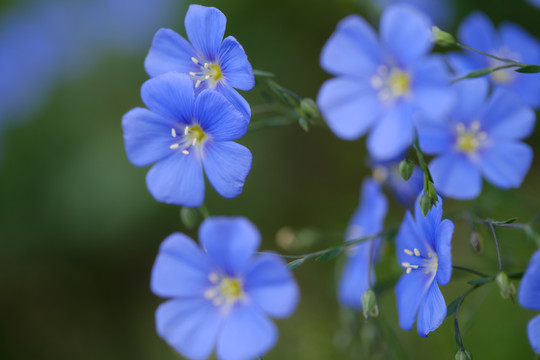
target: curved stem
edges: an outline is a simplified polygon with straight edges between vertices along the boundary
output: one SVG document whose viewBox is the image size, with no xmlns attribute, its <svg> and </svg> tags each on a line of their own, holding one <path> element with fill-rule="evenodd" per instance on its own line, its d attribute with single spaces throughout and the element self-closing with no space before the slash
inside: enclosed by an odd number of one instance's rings
<svg viewBox="0 0 540 360">
<path fill-rule="evenodd" d="M 504 58 L 484 52 L 482 51 L 457 42 L 456 41 L 456 45 L 460 47 L 480 54 L 503 62 L 514 64 L 514 66 L 526 66 L 527 64 L 520 63 L 513 60 L 508 59 Z"/>
<path fill-rule="evenodd" d="M 470 73 L 464 76 L 452 80 L 452 83 L 468 79 L 476 78 L 484 76 L 497 71 L 509 68 L 516 67 L 520 67 L 524 65 L 519 64 L 515 63 L 517 64 L 511 63 L 513 64 L 508 64 L 490 68 L 486 68 L 477 70 Z"/>
<path fill-rule="evenodd" d="M 465 349 L 463 345 L 463 342 L 461 334 L 459 329 L 458 316 L 459 309 L 465 298 L 467 296 L 472 292 L 477 289 L 481 285 L 476 285 L 472 287 L 461 296 L 460 299 L 457 304 L 456 307 L 454 318 L 454 324 L 457 338 L 459 343 L 460 349 L 460 350 L 464 351 Z"/>
<path fill-rule="evenodd" d="M 498 262 L 498 270 L 501 271 L 502 271 L 502 263 L 501 258 L 500 249 L 498 241 L 493 224 L 490 220 L 488 223 L 488 224 L 490 228 L 493 235 L 494 241 L 496 247 Z"/>
<path fill-rule="evenodd" d="M 453 269 L 464 271 L 474 274 L 481 277 L 486 278 L 489 276 L 473 269 L 456 265 L 453 265 Z"/>
</svg>

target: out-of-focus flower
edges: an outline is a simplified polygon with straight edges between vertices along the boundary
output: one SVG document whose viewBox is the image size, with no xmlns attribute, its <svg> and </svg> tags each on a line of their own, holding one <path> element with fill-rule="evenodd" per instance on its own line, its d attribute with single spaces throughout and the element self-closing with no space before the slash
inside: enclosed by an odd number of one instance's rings
<svg viewBox="0 0 540 360">
<path fill-rule="evenodd" d="M 424 218 L 417 201 L 416 202 L 414 219 L 408 210 L 406 214 L 396 239 L 396 248 L 398 260 L 406 272 L 400 279 L 395 289 L 400 327 L 409 331 L 417 318 L 417 330 L 419 335 L 424 336 L 438 328 L 442 323 L 448 311 L 443 296 L 438 285 L 446 285 L 450 280 L 452 271 L 451 240 L 454 228 L 454 224 L 448 219 L 442 220 L 442 201 L 440 197 L 438 202 Z"/>
<path fill-rule="evenodd" d="M 207 89 L 213 89 L 221 93 L 250 120 L 250 107 L 243 97 L 234 89 L 247 90 L 252 89 L 255 83 L 252 68 L 242 47 L 234 37 L 229 36 L 223 40 L 226 23 L 226 16 L 216 8 L 197 5 L 190 5 L 185 18 L 185 26 L 189 42 L 177 33 L 169 29 L 162 29 L 157 32 L 145 61 L 146 72 L 151 76 L 155 76 L 172 71 L 189 74 L 193 81 L 198 92 Z"/>
<path fill-rule="evenodd" d="M 390 159 L 402 153 L 412 143 L 414 136 L 414 125 L 413 116 L 418 110 L 433 118 L 439 118 L 448 110 L 452 103 L 452 93 L 448 90 L 449 82 L 449 73 L 442 59 L 435 55 L 427 55 L 432 47 L 432 24 L 427 16 L 406 5 L 395 5 L 386 9 L 382 16 L 380 28 L 381 37 L 380 41 L 368 22 L 358 16 L 351 15 L 340 22 L 337 29 L 324 46 L 321 56 L 321 65 L 326 71 L 338 77 L 326 81 L 320 89 L 317 100 L 320 110 L 330 128 L 338 137 L 348 140 L 353 140 L 370 131 L 367 141 L 367 147 L 372 157 L 377 161 Z"/>
<path fill-rule="evenodd" d="M 484 79 L 465 80 L 453 85 L 458 100 L 446 122 L 423 119 L 419 122 L 418 131 L 420 145 L 423 151 L 429 154 L 439 155 L 429 165 L 436 189 L 441 195 L 458 199 L 470 199 L 479 195 L 482 188 L 482 175 L 495 186 L 502 188 L 519 187 L 532 162 L 532 149 L 520 140 L 529 136 L 534 127 L 535 115 L 531 108 L 523 104 L 519 98 L 506 90 L 497 87 L 488 100 L 488 84 Z"/>
<path fill-rule="evenodd" d="M 348 258 L 340 281 L 338 294 L 340 303 L 344 306 L 356 309 L 362 308 L 362 296 L 370 286 L 370 282 L 374 281 L 374 274 L 373 267 L 378 255 L 381 240 L 379 237 L 374 239 L 368 240 L 348 247 Z M 379 184 L 374 179 L 368 179 L 363 182 L 360 200 L 360 204 L 351 218 L 346 234 L 346 241 L 355 240 L 364 237 L 375 235 L 381 232 L 383 228 L 383 222 L 387 212 L 387 200 L 382 192 Z M 369 269 L 370 263 L 372 268 L 371 273 L 372 281 L 369 278 Z"/>
<path fill-rule="evenodd" d="M 526 308 L 539 311 L 540 309 L 540 250 L 533 254 L 526 271 L 521 281 L 518 292 L 518 300 L 520 305 Z M 528 338 L 532 348 L 535 352 L 540 354 L 540 315 L 538 315 L 529 322 L 527 329 Z"/>
<path fill-rule="evenodd" d="M 156 312 L 156 325 L 158 334 L 180 353 L 190 359 L 207 359 L 215 346 L 217 358 L 224 360 L 251 360 L 261 356 L 274 346 L 278 336 L 276 327 L 267 317 L 284 318 L 290 316 L 296 307 L 299 295 L 297 286 L 285 263 L 276 255 L 269 253 L 253 256 L 260 243 L 259 231 L 245 218 L 214 217 L 204 221 L 198 230 L 202 250 L 187 235 L 175 233 L 166 238 L 161 246 L 152 271 L 151 289 L 158 296 L 171 299 L 159 306 Z"/>
<path fill-rule="evenodd" d="M 511 23 L 502 23 L 497 31 L 488 17 L 482 13 L 476 12 L 467 17 L 460 26 L 458 32 L 458 38 L 461 43 L 490 54 L 503 58 L 530 64 L 540 64 L 540 42 L 518 25 Z M 503 88 L 517 94 L 526 104 L 536 108 L 540 107 L 540 74 L 522 74 L 510 69 L 504 69 L 490 73 L 489 78 L 491 84 L 498 88 Z M 507 63 L 470 51 L 464 53 L 454 53 L 449 55 L 450 62 L 456 71 L 458 76 L 462 76 L 474 70 L 484 68 L 501 66 Z"/>
<path fill-rule="evenodd" d="M 446 0 L 439 0 L 435 1 L 431 0 L 375 0 L 374 2 L 376 6 L 382 9 L 393 4 L 408 4 L 417 8 L 430 16 L 434 23 L 440 27 L 444 27 L 451 26 L 455 17 L 455 10 L 453 2 Z"/>
<path fill-rule="evenodd" d="M 195 98 L 192 81 L 188 75 L 176 73 L 168 73 L 149 80 L 142 85 L 141 96 L 147 108 L 135 108 L 124 115 L 122 122 L 126 151 L 129 159 L 135 166 L 145 166 L 156 163 L 148 173 L 146 179 L 149 190 L 158 201 L 191 207 L 200 206 L 204 199 L 204 186 L 203 167 L 210 182 L 220 195 L 229 198 L 236 197 L 241 193 L 245 179 L 251 170 L 252 156 L 249 150 L 243 146 L 232 141 L 240 138 L 246 133 L 248 122 L 243 115 L 232 106 L 222 94 L 209 90 L 203 91 Z"/>
</svg>

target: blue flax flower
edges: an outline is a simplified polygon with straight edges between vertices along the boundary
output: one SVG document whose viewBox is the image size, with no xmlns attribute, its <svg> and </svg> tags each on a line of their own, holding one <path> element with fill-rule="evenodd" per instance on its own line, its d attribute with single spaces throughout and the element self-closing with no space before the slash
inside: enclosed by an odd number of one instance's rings
<svg viewBox="0 0 540 360">
<path fill-rule="evenodd" d="M 526 271 L 521 281 L 518 293 L 518 300 L 521 306 L 533 310 L 540 311 L 540 250 L 533 254 Z M 531 346 L 536 353 L 540 354 L 540 315 L 538 315 L 529 322 L 527 329 L 528 336 Z"/>
<path fill-rule="evenodd" d="M 411 213 L 407 211 L 396 239 L 396 249 L 399 262 L 406 271 L 399 280 L 395 289 L 400 327 L 410 331 L 417 317 L 417 328 L 418 334 L 425 337 L 430 332 L 438 328 L 445 318 L 447 313 L 445 301 L 438 285 L 446 285 L 450 280 L 452 271 L 451 240 L 454 228 L 454 224 L 448 219 L 442 220 L 442 201 L 440 197 L 437 204 L 424 218 L 417 201 L 415 208 L 415 219 L 413 219 Z"/>
<path fill-rule="evenodd" d="M 439 27 L 447 27 L 452 25 L 455 18 L 455 5 L 452 1 L 446 0 L 439 0 L 435 1 L 431 0 L 375 0 L 374 3 L 378 8 L 384 8 L 392 4 L 404 3 L 415 7 L 429 15 Z"/>
<path fill-rule="evenodd" d="M 193 81 L 198 92 L 204 89 L 214 89 L 222 94 L 249 119 L 250 115 L 249 105 L 245 100 L 234 88 L 242 90 L 251 90 L 254 86 L 255 82 L 252 68 L 242 47 L 234 37 L 229 36 L 223 40 L 226 23 L 226 16 L 216 8 L 197 5 L 190 5 L 185 18 L 185 28 L 189 42 L 180 35 L 169 29 L 161 29 L 156 33 L 150 50 L 145 61 L 145 67 L 148 74 L 152 77 L 172 71 L 189 74 Z"/>
<path fill-rule="evenodd" d="M 122 122 L 126 151 L 129 159 L 135 166 L 145 166 L 156 163 L 147 174 L 146 181 L 149 190 L 156 200 L 168 203 L 193 207 L 200 206 L 204 199 L 204 185 L 203 168 L 210 182 L 219 194 L 227 198 L 233 198 L 241 193 L 245 179 L 251 168 L 252 156 L 249 150 L 243 146 L 232 141 L 244 136 L 249 122 L 218 92 L 207 90 L 202 92 L 195 98 L 192 82 L 187 74 L 169 73 L 149 80 L 143 84 L 141 91 L 142 100 L 148 108 L 135 108 L 124 115 Z"/>
<path fill-rule="evenodd" d="M 185 357 L 196 360 L 209 358 L 214 347 L 218 360 L 250 360 L 260 357 L 274 345 L 278 336 L 276 327 L 267 317 L 283 318 L 290 316 L 296 307 L 299 295 L 298 287 L 284 261 L 276 255 L 268 253 L 254 256 L 260 242 L 260 235 L 255 226 L 245 218 L 214 217 L 206 220 L 200 225 L 199 238 L 203 249 L 197 246 L 193 240 L 181 233 L 174 233 L 163 241 L 152 271 L 151 288 L 156 295 L 170 299 L 159 306 L 156 312 L 156 325 L 158 334 Z"/>
<path fill-rule="evenodd" d="M 433 46 L 430 20 L 427 16 L 406 5 L 394 5 L 387 8 L 382 15 L 380 27 L 381 39 L 379 40 L 370 25 L 361 17 L 352 15 L 342 20 L 334 33 L 323 48 L 320 61 L 323 68 L 336 77 L 325 82 L 319 91 L 317 102 L 329 127 L 339 138 L 353 140 L 370 131 L 367 141 L 367 147 L 372 157 L 377 161 L 390 159 L 402 153 L 412 143 L 414 136 L 414 116 L 417 111 L 423 112 L 434 118 L 440 117 L 452 104 L 452 93 L 448 91 L 449 73 L 441 57 L 427 55 Z"/>
<path fill-rule="evenodd" d="M 458 37 L 461 42 L 476 49 L 504 58 L 531 64 L 540 64 L 540 42 L 518 25 L 511 23 L 502 23 L 497 31 L 488 17 L 482 13 L 476 12 L 467 17 L 460 26 L 458 32 Z M 512 69 L 504 69 L 490 74 L 489 79 L 494 86 L 504 88 L 515 93 L 527 104 L 536 108 L 540 107 L 540 74 L 523 74 L 516 72 Z M 471 71 L 483 68 L 500 66 L 508 64 L 474 52 L 468 51 L 464 53 L 455 53 L 450 55 L 450 61 L 459 77 Z"/>
<path fill-rule="evenodd" d="M 441 195 L 458 199 L 470 199 L 479 195 L 482 188 L 482 176 L 499 188 L 518 188 L 531 165 L 533 153 L 531 148 L 520 140 L 530 135 L 534 127 L 535 115 L 531 108 L 523 104 L 517 96 L 501 88 L 497 88 L 488 100 L 488 83 L 483 79 L 461 81 L 454 85 L 457 102 L 446 122 L 421 120 L 418 129 L 420 146 L 425 153 L 438 155 L 429 165 L 437 190 Z"/>
<path fill-rule="evenodd" d="M 373 266 L 378 256 L 381 239 L 379 237 L 348 247 L 348 258 L 341 277 L 338 294 L 340 303 L 347 307 L 358 309 L 362 307 L 361 297 L 374 280 L 374 275 Z M 368 179 L 363 182 L 360 204 L 351 219 L 346 234 L 346 241 L 355 240 L 364 237 L 375 235 L 381 232 L 383 228 L 383 222 L 387 212 L 387 200 L 381 190 L 379 183 L 373 179 Z M 370 254 L 371 254 L 372 277 L 371 282 L 369 278 Z"/>
</svg>

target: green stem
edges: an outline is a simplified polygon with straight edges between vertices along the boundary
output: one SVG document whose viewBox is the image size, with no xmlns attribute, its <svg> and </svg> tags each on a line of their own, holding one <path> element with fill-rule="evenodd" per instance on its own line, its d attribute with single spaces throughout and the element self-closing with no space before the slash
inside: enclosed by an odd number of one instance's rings
<svg viewBox="0 0 540 360">
<path fill-rule="evenodd" d="M 467 296 L 482 285 L 475 285 L 465 292 L 461 297 L 457 304 L 454 316 L 454 323 L 456 334 L 460 348 L 460 350 L 465 351 L 461 334 L 459 329 L 458 316 L 459 309 L 461 305 L 466 297 Z"/>
<path fill-rule="evenodd" d="M 464 49 L 466 49 L 480 54 L 494 59 L 500 61 L 512 64 L 515 66 L 525 66 L 529 64 L 526 64 L 520 63 L 516 61 L 496 56 L 468 46 L 460 43 L 456 41 L 456 45 Z"/>
<path fill-rule="evenodd" d="M 489 276 L 473 269 L 456 265 L 453 265 L 453 269 L 464 271 L 474 274 L 481 277 L 486 278 Z"/>
<path fill-rule="evenodd" d="M 493 237 L 496 249 L 498 261 L 498 270 L 501 271 L 502 271 L 502 264 L 500 250 L 499 243 L 496 234 L 493 224 L 493 222 L 489 221 L 488 224 L 491 230 Z"/>
<path fill-rule="evenodd" d="M 259 130 L 264 128 L 275 127 L 286 126 L 296 124 L 299 122 L 295 119 L 290 118 L 283 116 L 277 116 L 275 117 L 266 118 L 251 122 L 248 128 L 247 133 L 251 133 Z"/>
<path fill-rule="evenodd" d="M 480 69 L 472 72 L 464 76 L 452 80 L 452 84 L 463 80 L 481 77 L 492 73 L 501 70 L 514 67 L 520 67 L 523 65 L 517 64 L 506 64 L 508 65 L 503 65 L 495 67 Z"/>
</svg>

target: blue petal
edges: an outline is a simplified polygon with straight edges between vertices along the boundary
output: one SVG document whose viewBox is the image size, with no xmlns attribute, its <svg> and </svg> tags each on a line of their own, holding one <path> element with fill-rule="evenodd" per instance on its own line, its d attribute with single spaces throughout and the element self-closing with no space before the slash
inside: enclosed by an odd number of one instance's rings
<svg viewBox="0 0 540 360">
<path fill-rule="evenodd" d="M 216 141 L 224 141 L 235 140 L 243 136 L 247 132 L 248 122 L 245 118 L 224 96 L 217 92 L 212 90 L 205 90 L 198 95 L 195 102 L 194 117 L 206 134 L 212 139 Z"/>
<path fill-rule="evenodd" d="M 206 175 L 212 185 L 220 195 L 226 198 L 233 198 L 241 194 L 246 178 L 251 169 L 252 161 L 252 154 L 247 148 L 234 142 L 212 142 L 205 143 L 203 160 L 203 164 Z"/>
<path fill-rule="evenodd" d="M 244 278 L 245 279 L 244 288 L 247 294 L 260 309 L 271 316 L 279 318 L 289 317 L 297 307 L 299 296 L 299 289 L 290 271 L 283 260 L 276 255 L 272 254 L 262 254 L 255 259 L 246 270 Z"/>
<path fill-rule="evenodd" d="M 519 286 L 518 299 L 520 305 L 526 308 L 534 310 L 540 310 L 540 249 L 534 253 L 529 262 L 528 266 Z"/>
<path fill-rule="evenodd" d="M 531 147 L 525 143 L 509 141 L 507 142 L 494 143 L 492 147 L 486 150 L 481 156 L 481 160 L 479 164 L 484 177 L 491 183 L 496 186 L 504 189 L 509 188 L 515 188 L 519 187 L 530 167 L 532 162 L 533 154 Z"/>
<path fill-rule="evenodd" d="M 444 298 L 437 283 L 433 282 L 420 307 L 418 313 L 417 326 L 418 334 L 424 337 L 426 337 L 428 333 L 433 331 L 441 325 L 447 314 L 447 309 Z"/>
<path fill-rule="evenodd" d="M 382 61 L 382 57 L 379 42 L 374 30 L 364 19 L 356 15 L 350 15 L 339 22 L 336 30 L 324 46 L 320 58 L 321 67 L 328 72 L 335 75 L 352 75 L 369 76 L 375 74 L 376 68 Z"/>
<path fill-rule="evenodd" d="M 229 276 L 237 276 L 242 274 L 260 243 L 260 235 L 258 230 L 248 219 L 241 217 L 212 217 L 204 220 L 199 229 L 199 240 L 213 262 L 223 270 Z"/>
<path fill-rule="evenodd" d="M 346 240 L 352 240 L 367 236 L 375 235 L 381 231 L 383 227 L 383 222 L 387 212 L 388 206 L 387 200 L 382 191 L 380 184 L 372 178 L 369 178 L 363 181 L 360 200 L 360 204 L 353 215 L 349 223 L 346 234 Z"/>
<path fill-rule="evenodd" d="M 175 32 L 169 29 L 160 29 L 154 36 L 150 50 L 145 60 L 145 70 L 152 78 L 165 73 L 174 71 L 182 73 L 196 72 L 201 69 L 190 59 L 196 55 L 194 50 L 187 40 Z"/>
<path fill-rule="evenodd" d="M 433 46 L 432 37 L 432 24 L 430 19 L 424 14 L 418 11 L 413 7 L 408 5 L 400 4 L 388 7 L 382 14 L 380 29 L 381 37 L 396 60 L 402 65 L 412 64 L 421 57 L 428 53 Z"/>
<path fill-rule="evenodd" d="M 436 206 L 433 206 L 427 214 L 428 215 L 424 216 L 420 208 L 419 202 L 420 198 L 423 194 L 423 190 L 418 196 L 415 203 L 414 212 L 415 217 L 418 228 L 422 234 L 423 239 L 428 242 L 432 249 L 435 250 L 436 246 L 435 240 L 437 227 L 441 221 L 442 217 L 443 207 L 443 203 L 441 198 L 439 196 Z"/>
<path fill-rule="evenodd" d="M 502 44 L 508 46 L 510 51 L 519 54 L 520 59 L 518 60 L 524 63 L 538 63 L 540 56 L 540 42 L 519 25 L 512 23 L 504 22 L 499 26 L 499 30 Z"/>
<path fill-rule="evenodd" d="M 413 116 L 412 109 L 407 106 L 401 105 L 387 110 L 386 112 L 371 132 L 367 140 L 367 146 L 371 156 L 376 160 L 386 160 L 391 159 L 402 153 L 412 144 L 414 136 L 414 130 L 412 118 Z"/>
<path fill-rule="evenodd" d="M 235 90 L 231 86 L 224 84 L 220 82 L 215 89 L 220 93 L 225 96 L 225 97 L 237 110 L 241 112 L 245 119 L 249 122 L 251 114 L 251 110 L 248 102 Z"/>
<path fill-rule="evenodd" d="M 223 321 L 218 308 L 202 297 L 198 298 L 176 299 L 168 301 L 160 305 L 156 312 L 156 326 L 159 336 L 166 340 L 168 344 L 184 356 L 191 359 L 198 360 L 202 360 L 209 357 L 215 344 Z"/>
<path fill-rule="evenodd" d="M 495 29 L 490 19 L 485 14 L 478 12 L 474 12 L 465 19 L 461 24 L 458 30 L 458 37 L 461 42 L 476 49 L 484 51 L 490 51 L 498 47 L 498 41 Z M 475 55 L 479 57 L 483 55 L 477 54 Z"/>
<path fill-rule="evenodd" d="M 439 154 L 446 153 L 452 150 L 454 143 L 454 138 L 451 130 L 447 122 L 435 121 L 421 117 L 417 123 L 418 140 L 422 151 L 428 154 Z"/>
<path fill-rule="evenodd" d="M 353 255 L 349 256 L 342 273 L 341 279 L 339 283 L 338 296 L 341 305 L 355 309 L 362 309 L 362 303 L 361 299 L 363 294 L 369 287 L 369 264 L 370 248 L 373 246 L 371 241 L 366 241 L 357 245 L 353 245 L 350 249 Z M 374 282 L 374 271 L 372 271 L 372 279 Z"/>
<path fill-rule="evenodd" d="M 465 155 L 457 154 L 448 154 L 435 158 L 429 165 L 429 169 L 434 180 L 434 184 L 437 191 L 445 197 L 449 197 L 462 200 L 475 198 L 480 194 L 482 187 L 482 178 L 479 170 L 476 165 L 467 159 Z"/>
<path fill-rule="evenodd" d="M 530 344 L 535 353 L 539 354 L 540 352 L 540 315 L 539 315 L 535 317 L 528 323 L 527 329 L 527 333 Z"/>
<path fill-rule="evenodd" d="M 485 66 L 484 61 L 485 59 L 481 57 L 479 58 L 474 57 L 468 53 L 449 52 L 451 53 L 447 53 L 447 59 L 450 66 L 454 71 L 454 79 L 463 76 L 467 75 L 468 73 Z M 457 83 L 463 83 L 473 79 L 469 79 L 466 81 L 461 81 Z"/>
<path fill-rule="evenodd" d="M 446 219 L 438 224 L 435 237 L 436 252 L 438 259 L 437 278 L 437 282 L 442 285 L 446 285 L 450 280 L 452 272 L 451 242 L 454 229 L 454 225 L 452 221 Z"/>
<path fill-rule="evenodd" d="M 452 116 L 455 121 L 461 122 L 467 124 L 471 123 L 473 119 L 477 118 L 486 100 L 489 89 L 489 84 L 487 80 L 482 78 L 477 79 L 469 79 L 465 81 L 460 81 L 451 86 L 456 94 L 457 104 L 453 109 Z"/>
<path fill-rule="evenodd" d="M 162 159 L 171 154 L 171 149 L 169 148 L 173 143 L 171 133 L 171 129 L 175 126 L 174 122 L 163 118 L 146 109 L 140 108 L 135 108 L 125 114 L 122 120 L 123 133 L 125 145 L 126 153 L 130 161 L 137 166 L 146 166 Z"/>
<path fill-rule="evenodd" d="M 367 83 L 347 78 L 335 78 L 326 81 L 319 91 L 317 98 L 317 102 L 322 114 L 331 130 L 339 137 L 346 140 L 353 140 L 363 135 L 372 125 L 381 113 L 381 106 L 376 94 L 372 87 Z"/>
<path fill-rule="evenodd" d="M 419 270 L 413 270 L 411 273 L 402 275 L 395 288 L 397 307 L 400 327 L 405 330 L 411 330 L 418 312 L 420 305 L 424 299 L 428 290 L 433 282 L 434 276 L 433 272 L 427 273 L 421 269 Z"/>
<path fill-rule="evenodd" d="M 148 80 L 142 85 L 141 92 L 141 97 L 146 106 L 153 112 L 166 118 L 179 121 L 186 124 L 191 124 L 191 119 L 193 115 L 194 100 L 193 83 L 190 77 L 187 75 L 176 73 L 168 73 Z"/>
<path fill-rule="evenodd" d="M 497 88 L 494 92 L 486 107 L 485 112 L 481 115 L 480 120 L 484 129 L 487 133 L 489 138 L 493 138 L 499 140 L 517 140 L 527 137 L 532 133 L 535 123 L 535 114 L 533 110 L 527 106 L 525 106 L 519 98 L 513 94 L 503 89 Z"/>
<path fill-rule="evenodd" d="M 413 251 L 416 247 L 424 256 L 434 250 L 431 245 L 425 237 L 424 234 L 413 219 L 411 213 L 407 211 L 403 220 L 396 238 L 396 250 L 399 263 L 407 262 L 411 263 L 412 259 L 410 255 L 406 254 L 404 250 Z"/>
<path fill-rule="evenodd" d="M 160 247 L 159 253 L 154 263 L 151 278 L 151 286 L 152 292 L 161 297 L 177 297 L 198 295 L 202 296 L 205 290 L 211 285 L 208 280 L 208 275 L 212 270 L 208 260 L 197 245 L 186 235 L 179 233 L 175 233 L 168 236 L 162 243 Z"/>
<path fill-rule="evenodd" d="M 261 357 L 276 344 L 278 333 L 275 325 L 254 306 L 245 305 L 234 308 L 227 319 L 220 333 L 217 343 L 217 357 L 221 360 L 252 360 Z"/>
<path fill-rule="evenodd" d="M 204 181 L 201 162 L 196 153 L 192 152 L 187 156 L 178 151 L 176 153 L 158 162 L 151 168 L 146 177 L 147 187 L 156 200 L 171 204 L 195 207 L 202 205 L 204 198 Z"/>
<path fill-rule="evenodd" d="M 221 11 L 213 7 L 207 7 L 199 5 L 190 5 L 185 18 L 185 27 L 187 34 L 189 40 L 197 52 L 205 58 L 198 60 L 202 61 L 206 60 L 215 63 L 224 34 L 226 25 L 226 17 Z"/>
<path fill-rule="evenodd" d="M 220 67 L 227 84 L 237 89 L 244 90 L 251 90 L 255 84 L 255 80 L 252 67 L 243 48 L 234 37 L 230 36 L 225 38 L 219 50 Z"/>
</svg>

